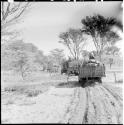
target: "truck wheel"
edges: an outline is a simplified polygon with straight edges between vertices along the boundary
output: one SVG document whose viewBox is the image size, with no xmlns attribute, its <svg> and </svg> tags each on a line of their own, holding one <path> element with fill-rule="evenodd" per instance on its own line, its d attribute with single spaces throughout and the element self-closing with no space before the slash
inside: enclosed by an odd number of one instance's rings
<svg viewBox="0 0 124 125">
<path fill-rule="evenodd" d="M 101 83 L 102 83 L 101 76 L 99 79 L 98 77 L 98 82 Z"/>
<path fill-rule="evenodd" d="M 80 83 L 83 81 L 79 78 L 78 82 L 79 80 L 79 84 Z"/>
</svg>

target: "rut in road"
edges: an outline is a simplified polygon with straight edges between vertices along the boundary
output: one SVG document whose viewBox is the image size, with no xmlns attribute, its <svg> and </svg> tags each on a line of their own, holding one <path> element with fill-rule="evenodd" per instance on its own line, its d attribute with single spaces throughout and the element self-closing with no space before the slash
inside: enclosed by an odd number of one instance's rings
<svg viewBox="0 0 124 125">
<path fill-rule="evenodd" d="M 82 89 L 80 88 L 80 91 L 77 92 L 80 92 L 80 94 L 84 94 L 84 92 L 81 92 L 81 91 L 85 91 L 85 99 L 84 99 L 84 95 L 82 96 L 83 98 L 81 98 L 81 95 L 80 95 L 80 97 L 79 97 L 80 99 L 79 100 L 80 102 L 77 102 L 78 104 L 85 103 L 85 107 L 84 104 L 82 104 L 82 106 L 79 107 L 79 106 L 76 107 L 76 110 L 80 111 L 79 110 L 82 110 L 82 111 L 84 113 L 83 115 L 80 113 L 80 115 L 78 115 L 77 116 L 75 115 L 75 118 L 74 119 L 76 119 L 76 117 L 77 117 L 77 119 L 79 119 L 78 117 L 81 117 L 82 118 L 82 120 L 80 119 L 81 121 L 78 121 L 79 124 L 81 122 L 82 124 L 122 124 L 123 122 L 122 123 L 123 119 L 122 119 L 123 118 L 123 100 L 122 97 L 120 96 L 121 94 L 116 91 L 113 91 L 113 88 L 107 86 L 104 86 L 100 84 L 97 84 L 93 86 L 90 86 L 83 88 Z M 82 103 L 81 100 L 84 100 Z M 72 120 L 73 122 L 74 120 Z"/>
</svg>

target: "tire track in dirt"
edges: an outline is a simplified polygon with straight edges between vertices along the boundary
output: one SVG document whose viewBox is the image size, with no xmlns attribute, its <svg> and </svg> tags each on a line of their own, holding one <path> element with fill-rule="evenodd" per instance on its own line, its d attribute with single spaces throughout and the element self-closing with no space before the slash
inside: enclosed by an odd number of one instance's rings
<svg viewBox="0 0 124 125">
<path fill-rule="evenodd" d="M 73 101 L 73 104 L 70 104 L 70 108 L 69 109 L 71 113 L 70 112 L 70 117 L 68 118 L 68 122 L 66 123 L 71 124 L 77 124 L 75 123 L 80 124 L 82 124 L 83 119 L 81 118 L 83 117 L 86 105 L 86 97 L 85 93 L 86 95 L 85 89 L 80 87 L 79 89 L 78 87 L 75 95 L 78 95 L 73 97 L 75 98 L 72 98 L 76 101 Z"/>
<path fill-rule="evenodd" d="M 109 89 L 103 86 L 101 88 L 104 92 L 105 94 L 108 98 L 109 100 L 110 98 L 109 102 L 112 108 L 113 108 L 113 112 L 115 112 L 116 120 L 117 120 L 117 124 L 123 123 L 122 122 L 123 118 L 122 120 L 123 112 L 122 111 L 123 107 L 122 103 L 123 103 L 121 99 L 120 101 L 117 97 L 116 95 L 115 97 L 115 93 L 110 91 L 109 90 Z M 105 102 L 104 104 L 106 104 Z"/>
<path fill-rule="evenodd" d="M 94 107 L 95 112 L 95 116 L 94 119 L 95 117 L 94 122 L 95 124 L 104 123 L 106 122 L 106 116 L 105 118 L 106 115 L 103 109 L 103 104 L 102 106 L 100 98 L 101 96 L 99 95 L 102 95 L 101 91 L 99 91 L 99 87 L 97 88 L 95 87 L 99 85 L 97 85 L 93 87 L 90 87 L 91 92 L 92 90 L 92 95 L 90 95 L 92 99 L 92 104 Z M 91 123 L 92 123 L 92 121 L 88 122 Z"/>
<path fill-rule="evenodd" d="M 112 88 L 102 85 L 102 87 L 110 93 L 116 100 L 117 101 L 121 104 L 119 105 L 123 107 L 122 103 L 123 99 L 124 98 L 120 96 L 122 95 L 118 95 L 120 94 L 116 92 L 117 91 L 112 90 Z"/>
<path fill-rule="evenodd" d="M 100 84 L 96 84 L 98 85 L 90 86 L 84 88 L 85 92 L 85 108 L 81 108 L 80 107 L 76 106 L 76 109 L 78 112 L 79 108 L 80 108 L 80 112 L 82 110 L 83 114 L 84 113 L 82 117 L 82 124 L 114 124 L 122 124 L 122 115 L 123 117 L 122 111 L 123 107 L 122 103 L 121 105 L 119 104 L 123 102 L 118 100 L 122 98 L 120 98 L 116 95 L 115 97 L 115 93 L 110 91 L 102 85 Z M 81 100 L 81 95 L 78 103 L 82 103 L 80 101 L 84 99 L 83 97 Z M 75 114 L 75 119 L 79 119 L 78 116 L 77 117 Z M 81 92 L 81 88 L 80 91 L 80 95 L 84 93 Z M 80 118 L 82 116 L 80 115 L 79 115 Z M 71 120 L 73 121 L 75 120 Z M 73 123 L 75 122 L 71 122 Z"/>
<path fill-rule="evenodd" d="M 106 120 L 107 124 L 113 124 L 111 123 L 115 124 L 119 123 L 117 121 L 117 116 L 113 106 L 111 103 L 112 98 L 107 95 L 105 91 L 102 90 L 102 86 L 97 86 L 97 88 L 99 92 L 100 94 L 101 92 L 101 97 L 103 97 L 99 100 L 101 104 L 102 106 L 103 104 L 103 109 L 105 110 L 103 110 L 105 113 Z"/>
<path fill-rule="evenodd" d="M 79 101 L 77 97 L 79 96 L 79 90 L 77 87 L 74 91 L 74 93 L 69 105 L 67 108 L 67 109 L 63 118 L 59 123 L 69 123 L 70 120 L 72 116 L 72 114 L 74 114 L 77 103 Z"/>
<path fill-rule="evenodd" d="M 82 118 L 84 117 L 84 113 L 86 109 L 86 101 L 87 103 L 86 99 L 87 101 L 86 94 L 86 90 L 85 89 L 80 87 L 79 90 L 79 97 L 78 95 L 79 100 L 77 104 L 78 104 L 76 108 L 76 111 L 74 116 L 72 117 L 75 117 L 75 119 L 73 119 L 74 122 L 72 123 L 75 123 L 82 124 L 83 120 Z M 78 118 L 77 120 L 76 118 L 77 116 Z"/>
<path fill-rule="evenodd" d="M 96 85 L 98 86 L 94 86 L 92 89 L 93 97 L 93 102 L 96 107 L 96 123 L 99 124 L 106 124 L 104 123 L 108 124 L 107 123 L 106 113 L 104 109 L 104 105 L 102 104 L 102 100 L 100 99 L 104 99 L 104 98 L 103 94 L 99 88 L 99 85 Z"/>
<path fill-rule="evenodd" d="M 86 87 L 87 91 L 88 98 L 87 101 L 88 101 L 87 104 L 87 108 L 85 116 L 83 122 L 83 124 L 94 124 L 105 123 L 106 121 L 106 117 L 105 117 L 106 115 L 103 109 L 103 104 L 102 106 L 100 102 L 102 101 L 97 101 L 98 99 L 97 94 L 98 96 L 98 90 L 96 88 L 92 87 L 88 87 L 87 89 Z"/>
<path fill-rule="evenodd" d="M 88 111 L 89 105 L 88 101 L 89 99 L 88 88 L 85 89 L 86 95 L 86 106 L 84 114 L 83 120 L 82 124 L 86 124 L 84 123 L 88 122 Z"/>
<path fill-rule="evenodd" d="M 97 116 L 98 112 L 97 111 L 97 107 L 95 103 L 94 102 L 93 98 L 92 87 L 88 87 L 86 88 L 87 92 L 86 90 L 87 94 L 87 107 L 85 112 L 85 116 L 83 122 L 83 124 L 89 124 L 90 123 L 95 124 L 97 121 L 98 120 L 96 116 Z"/>
<path fill-rule="evenodd" d="M 75 88 L 73 96 L 69 106 L 68 106 L 67 110 L 63 119 L 67 119 L 65 120 L 63 120 L 59 123 L 78 124 L 122 124 L 123 119 L 122 118 L 123 114 L 122 113 L 123 106 L 122 103 L 122 99 L 118 93 L 114 91 L 113 90 L 111 87 L 109 88 L 105 86 L 102 84 L 93 84 L 95 85 L 84 87 L 86 88 L 79 87 Z M 115 89 L 116 91 L 116 88 Z M 64 121 L 66 122 L 63 122 Z"/>
</svg>

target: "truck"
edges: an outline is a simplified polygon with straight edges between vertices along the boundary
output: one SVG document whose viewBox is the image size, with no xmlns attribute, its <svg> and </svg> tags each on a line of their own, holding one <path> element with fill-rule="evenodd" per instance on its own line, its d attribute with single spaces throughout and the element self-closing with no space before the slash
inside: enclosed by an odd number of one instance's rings
<svg viewBox="0 0 124 125">
<path fill-rule="evenodd" d="M 69 75 L 73 75 L 77 76 L 79 74 L 79 70 L 78 66 L 79 68 L 78 61 L 72 60 L 74 61 L 65 61 L 62 65 L 61 70 L 61 74 L 65 73 Z"/>
<path fill-rule="evenodd" d="M 102 77 L 103 77 L 107 76 L 105 74 L 105 65 L 103 63 L 99 62 L 94 59 L 95 60 L 90 59 L 89 61 L 85 62 L 80 62 L 75 60 L 68 62 L 67 60 L 66 64 L 65 62 L 61 71 L 61 73 L 65 73 L 69 76 L 74 75 L 74 76 L 78 76 L 78 81 L 83 84 L 84 83 L 86 83 L 88 81 L 96 81 L 100 83 L 102 83 Z"/>
<path fill-rule="evenodd" d="M 86 63 L 85 62 L 82 66 L 81 64 L 79 68 L 79 73 L 78 78 L 79 82 L 84 83 L 88 81 L 88 80 L 92 80 L 96 81 L 100 83 L 102 83 L 102 77 L 103 77 L 107 76 L 105 74 L 105 65 L 103 63 L 95 61 L 94 62 L 90 61 Z"/>
</svg>

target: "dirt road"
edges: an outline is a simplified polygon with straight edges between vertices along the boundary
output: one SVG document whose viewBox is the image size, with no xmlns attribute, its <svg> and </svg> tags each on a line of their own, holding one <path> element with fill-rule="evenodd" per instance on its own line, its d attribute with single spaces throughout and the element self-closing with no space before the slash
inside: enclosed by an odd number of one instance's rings
<svg viewBox="0 0 124 125">
<path fill-rule="evenodd" d="M 78 94 L 78 100 L 75 105 L 75 109 L 73 109 L 73 111 L 72 115 L 68 121 L 68 123 L 88 124 L 122 124 L 123 119 L 123 103 L 122 92 L 121 88 L 113 87 L 112 87 L 109 85 L 102 85 L 98 84 L 96 85 L 84 88 L 79 88 L 77 92 Z"/>
<path fill-rule="evenodd" d="M 122 98 L 116 93 L 109 88 L 104 86 L 98 85 L 97 85 L 93 87 L 88 87 L 86 88 L 87 104 L 85 111 L 85 113 L 82 124 L 92 123 L 97 124 L 117 124 L 122 123 L 122 108 L 123 110 L 122 103 Z"/>
<path fill-rule="evenodd" d="M 23 102 L 19 103 L 17 102 L 13 104 L 9 105 L 7 105 L 3 104 L 2 111 L 2 119 L 3 123 L 69 123 L 90 124 L 118 124 L 122 124 L 123 120 L 123 107 L 122 88 L 116 87 L 114 87 L 110 85 L 105 85 L 97 84 L 92 86 L 88 86 L 84 88 L 80 86 L 74 87 L 52 87 L 49 91 L 39 95 L 36 97 L 32 98 L 28 98 L 27 103 L 26 105 L 26 101 L 27 97 Z"/>
</svg>

